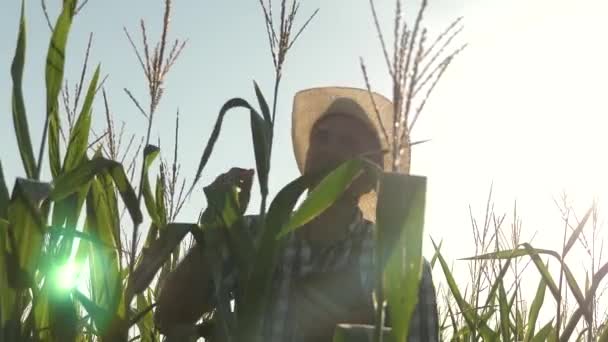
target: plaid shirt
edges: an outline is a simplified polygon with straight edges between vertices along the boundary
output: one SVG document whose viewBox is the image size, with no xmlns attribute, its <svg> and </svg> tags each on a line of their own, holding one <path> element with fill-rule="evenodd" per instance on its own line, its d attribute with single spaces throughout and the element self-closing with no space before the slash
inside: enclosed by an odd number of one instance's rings
<svg viewBox="0 0 608 342">
<path fill-rule="evenodd" d="M 302 331 L 298 324 L 304 320 L 323 319 L 318 317 L 295 317 L 301 310 L 297 309 L 298 296 L 294 290 L 302 280 L 311 275 L 324 276 L 335 274 L 353 265 L 357 268 L 357 284 L 343 283 L 344 288 L 356 286 L 368 297 L 360 296 L 352 299 L 358 302 L 369 303 L 370 314 L 373 318 L 372 295 L 374 287 L 374 248 L 373 224 L 363 218 L 359 211 L 349 227 L 347 238 L 329 246 L 315 247 L 303 239 L 298 238 L 293 233 L 288 237 L 275 271 L 271 292 L 273 295 L 266 316 L 263 334 L 263 341 L 276 342 L 301 342 L 301 336 L 297 332 Z M 438 319 L 436 297 L 429 263 L 425 259 L 423 269 L 419 292 L 419 299 L 410 325 L 409 342 L 438 341 Z M 227 255 L 225 266 L 226 274 L 225 285 L 234 289 L 236 285 L 236 271 Z M 256 227 L 252 222 L 253 217 L 248 217 L 249 227 Z M 320 302 L 331 301 L 331 298 L 322 298 Z M 386 322 L 390 324 L 390 316 Z M 314 322 L 308 324 L 314 327 Z"/>
</svg>

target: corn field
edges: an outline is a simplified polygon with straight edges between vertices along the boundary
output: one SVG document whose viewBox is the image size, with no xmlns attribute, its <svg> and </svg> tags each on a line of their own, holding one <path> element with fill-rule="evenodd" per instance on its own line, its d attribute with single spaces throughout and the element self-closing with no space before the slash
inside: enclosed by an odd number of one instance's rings
<svg viewBox="0 0 608 342">
<path fill-rule="evenodd" d="M 186 183 L 178 156 L 179 114 L 176 118 L 176 150 L 163 151 L 151 141 L 151 128 L 165 89 L 164 80 L 187 46 L 186 41 L 168 39 L 172 2 L 165 0 L 161 36 L 157 44 L 150 41 L 143 21 L 141 43 L 125 28 L 126 37 L 133 48 L 133 63 L 144 71 L 149 102 L 141 103 L 125 88 L 136 109 L 147 119 L 147 132 L 142 136 L 125 136 L 111 115 L 101 67 L 90 68 L 88 48 L 75 93 L 69 91 L 64 73 L 74 67 L 65 63 L 72 21 L 89 1 L 64 0 L 58 18 L 49 18 L 44 0 L 42 6 L 52 32 L 47 51 L 44 77 L 39 75 L 46 92 L 46 117 L 40 146 L 33 146 L 28 121 L 28 100 L 23 93 L 28 23 L 23 0 L 11 69 L 13 130 L 23 171 L 17 179 L 5 179 L 0 162 L 0 342 L 25 341 L 185 341 L 257 341 L 264 319 L 262 314 L 270 296 L 269 285 L 283 238 L 320 214 L 338 198 L 354 178 L 364 172 L 374 177 L 383 196 L 379 196 L 378 213 L 388 210 L 396 197 L 387 190 L 396 182 L 392 174 L 369 164 L 363 158 L 353 159 L 326 173 L 298 177 L 268 198 L 277 101 L 291 48 L 309 24 L 314 26 L 315 10 L 295 27 L 301 3 L 280 1 L 281 13 L 277 20 L 270 1 L 260 1 L 274 68 L 274 88 L 265 92 L 255 82 L 251 93 L 230 99 L 222 106 L 191 182 Z M 505 217 L 495 213 L 488 202 L 485 219 L 479 223 L 472 217 L 476 250 L 463 262 L 470 266 L 471 283 L 459 285 L 438 240 L 431 261 L 438 290 L 441 340 L 449 341 L 608 341 L 608 312 L 599 303 L 607 282 L 608 265 L 588 242 L 599 228 L 597 205 L 590 207 L 579 221 L 564 213 L 565 226 L 562 250 L 536 249 L 531 243 L 519 241 L 517 223 L 510 230 L 503 225 Z M 401 17 L 401 1 L 396 2 L 394 52 L 390 54 L 379 24 L 374 2 L 370 0 L 371 16 L 375 22 L 394 91 L 395 125 L 403 127 L 392 139 L 396 171 L 401 161 L 409 173 L 410 160 L 411 132 L 430 95 L 445 70 L 466 46 L 450 46 L 461 29 L 462 19 L 455 20 L 429 45 L 422 19 L 428 1 L 423 0 L 414 24 L 408 25 Z M 180 261 L 190 240 L 202 246 L 212 275 L 222 274 L 221 253 L 226 248 L 236 255 L 240 281 L 246 285 L 235 297 L 220 286 L 213 288 L 217 306 L 194 326 L 177 326 L 165 337 L 156 328 L 153 314 L 163 282 Z M 382 233 L 375 243 L 392 252 L 383 273 L 395 283 L 379 283 L 390 303 L 394 299 L 393 326 L 381 334 L 384 341 L 404 341 L 408 331 L 407 317 L 414 308 L 416 299 L 402 295 L 417 289 L 421 265 L 427 178 L 409 175 L 399 189 L 406 190 L 412 200 L 402 216 L 376 228 Z M 206 206 L 199 208 L 201 214 L 182 223 L 176 218 L 195 191 L 220 135 L 230 134 L 230 127 L 221 126 L 226 115 L 236 108 L 245 109 L 249 115 L 256 170 L 242 170 L 248 177 L 245 182 L 213 183 L 205 187 Z M 259 224 L 263 233 L 260 241 L 252 241 L 243 229 L 255 174 L 261 199 Z M 337 327 L 334 341 L 377 341 L 373 326 L 343 325 Z M 583 281 L 575 277 L 566 257 L 576 247 L 591 251 L 591 270 Z M 93 102 L 101 96 L 105 107 L 105 127 L 93 127 Z M 523 275 L 532 273 L 540 275 L 535 294 L 522 291 Z M 363 59 L 361 69 L 367 90 L 372 91 Z M 297 205 L 309 187 L 319 182 L 319 186 Z M 556 309 L 549 318 L 539 314 L 543 308 Z M 87 284 L 75 287 L 76 274 Z M 42 170 L 48 170 L 49 178 L 43 178 Z"/>
</svg>

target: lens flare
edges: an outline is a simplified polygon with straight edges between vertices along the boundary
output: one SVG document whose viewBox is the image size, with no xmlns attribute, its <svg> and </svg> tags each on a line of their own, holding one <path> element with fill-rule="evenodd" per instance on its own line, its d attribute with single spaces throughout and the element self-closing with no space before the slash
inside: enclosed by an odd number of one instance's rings
<svg viewBox="0 0 608 342">
<path fill-rule="evenodd" d="M 70 262 L 58 267 L 55 276 L 55 281 L 58 288 L 64 290 L 70 290 L 77 286 L 79 275 L 78 268 L 76 264 L 71 262 Z"/>
</svg>

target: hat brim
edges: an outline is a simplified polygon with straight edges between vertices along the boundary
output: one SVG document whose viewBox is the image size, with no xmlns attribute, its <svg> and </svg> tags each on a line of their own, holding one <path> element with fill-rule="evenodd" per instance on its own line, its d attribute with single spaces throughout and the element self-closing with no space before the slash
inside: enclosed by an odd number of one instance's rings
<svg viewBox="0 0 608 342">
<path fill-rule="evenodd" d="M 299 91 L 294 98 L 292 117 L 292 137 L 294 153 L 299 170 L 302 174 L 306 168 L 306 159 L 310 142 L 310 135 L 315 123 L 324 116 L 328 114 L 328 109 L 339 98 L 351 99 L 359 105 L 365 113 L 367 122 L 371 123 L 377 134 L 383 150 L 391 150 L 387 139 L 392 136 L 393 108 L 392 102 L 385 97 L 377 93 L 371 93 L 364 89 L 341 87 L 321 87 Z M 375 194 L 366 194 L 361 198 L 360 207 L 366 219 L 375 221 Z M 384 168 L 389 169 L 392 162 L 391 153 L 384 153 Z M 346 112 L 341 114 L 357 116 L 361 120 L 360 114 Z"/>
</svg>

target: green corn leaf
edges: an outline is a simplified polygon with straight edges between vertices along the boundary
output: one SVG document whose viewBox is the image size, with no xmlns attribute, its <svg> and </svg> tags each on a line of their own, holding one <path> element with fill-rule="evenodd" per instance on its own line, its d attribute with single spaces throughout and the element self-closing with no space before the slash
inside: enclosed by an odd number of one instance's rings
<svg viewBox="0 0 608 342">
<path fill-rule="evenodd" d="M 9 194 L 4 175 L 1 160 L 0 163 L 0 219 L 6 219 L 8 216 L 8 210 L 10 199 Z"/>
<path fill-rule="evenodd" d="M 45 285 L 38 293 L 35 304 L 34 309 L 35 326 L 39 332 L 37 336 L 43 341 L 52 339 L 48 327 L 50 326 L 49 307 L 49 292 L 52 287 L 49 282 L 45 282 Z"/>
<path fill-rule="evenodd" d="M 474 329 L 474 320 L 471 314 L 471 307 L 464 299 L 459 289 L 446 261 L 444 259 L 442 255 L 439 251 L 437 246 L 433 240 L 432 242 L 435 249 L 438 260 L 442 268 L 445 277 L 451 292 L 461 312 L 462 312 L 466 322 L 470 329 Z"/>
<path fill-rule="evenodd" d="M 517 341 L 521 341 L 523 338 L 523 328 L 524 330 L 523 323 L 523 318 L 518 306 L 515 304 L 515 320 L 514 325 L 512 321 L 511 325 L 513 333 Z M 517 295 L 517 291 L 513 291 L 511 299 L 509 303 L 509 311 L 512 313 L 515 302 Z"/>
<path fill-rule="evenodd" d="M 92 180 L 94 176 L 102 174 L 104 172 L 108 172 L 112 178 L 134 223 L 138 224 L 142 222 L 142 214 L 139 207 L 136 195 L 125 173 L 123 166 L 117 162 L 102 158 L 97 158 L 81 163 L 77 168 L 65 174 L 63 174 L 54 181 L 54 187 L 50 198 L 57 201 L 75 192 Z"/>
<path fill-rule="evenodd" d="M 544 302 L 545 295 L 546 289 L 546 284 L 543 278 L 541 278 L 533 301 L 529 313 L 526 334 L 524 341 L 527 342 L 531 341 L 532 337 L 534 336 L 536 324 L 540 310 Z"/>
<path fill-rule="evenodd" d="M 221 108 L 213 130 L 205 148 L 198 167 L 192 186 L 193 187 L 200 178 L 205 167 L 210 157 L 214 147 L 219 135 L 225 114 L 231 109 L 239 107 L 242 107 L 250 109 L 251 107 L 248 102 L 243 99 L 239 98 L 233 98 L 225 103 L 222 108 Z"/>
<path fill-rule="evenodd" d="M 51 196 L 52 200 L 56 201 L 60 200 L 77 191 L 83 186 L 90 182 L 95 176 L 111 168 L 120 166 L 120 163 L 103 158 L 96 158 L 80 165 L 75 169 L 67 173 L 62 175 L 53 181 L 54 187 Z"/>
<path fill-rule="evenodd" d="M 141 337 L 140 341 L 145 342 L 152 342 L 156 341 L 154 334 L 154 325 L 152 313 L 150 310 L 151 306 L 150 302 L 147 297 L 140 293 L 137 297 L 137 309 L 141 314 L 139 315 L 141 318 L 137 320 L 137 325 L 140 332 Z"/>
<path fill-rule="evenodd" d="M 438 258 L 451 293 L 464 317 L 468 327 L 471 330 L 475 330 L 479 327 L 481 335 L 488 340 L 495 340 L 497 337 L 497 333 L 487 326 L 484 320 L 478 317 L 474 308 L 468 303 L 464 299 L 459 289 L 446 261 L 440 253 L 438 253 Z M 432 242 L 436 252 L 438 248 L 434 241 Z"/>
<path fill-rule="evenodd" d="M 18 267 L 16 271 L 21 275 L 28 277 L 27 282 L 33 281 L 33 277 L 37 268 L 42 247 L 44 232 L 45 234 L 45 219 L 40 204 L 48 195 L 50 191 L 50 184 L 24 179 L 17 178 L 9 206 L 9 220 L 14 228 L 19 228 L 12 230 L 14 239 L 9 240 L 14 241 L 16 250 L 13 251 Z M 26 279 L 20 279 L 19 282 Z"/>
<path fill-rule="evenodd" d="M 263 94 L 256 81 L 254 81 L 254 86 L 256 95 L 265 123 L 270 126 L 272 125 L 272 120 L 270 110 L 267 102 L 263 95 Z"/>
<path fill-rule="evenodd" d="M 256 162 L 257 172 L 261 195 L 265 198 L 268 193 L 268 185 L 269 163 L 270 153 L 271 129 L 263 119 L 252 109 L 250 111 L 250 123 L 253 141 L 254 151 Z"/>
<path fill-rule="evenodd" d="M 166 183 L 164 177 L 162 175 L 158 175 L 156 182 L 155 191 L 156 210 L 159 221 L 159 225 L 158 226 L 160 230 L 164 229 L 168 222 L 167 211 L 165 205 L 165 187 Z"/>
<path fill-rule="evenodd" d="M 200 178 L 205 167 L 210 157 L 221 130 L 222 123 L 225 116 L 228 111 L 235 108 L 244 108 L 249 110 L 253 136 L 254 150 L 258 167 L 263 166 L 261 170 L 267 170 L 269 164 L 268 161 L 269 157 L 268 154 L 269 148 L 267 144 L 271 135 L 267 126 L 261 124 L 261 120 L 259 115 L 255 110 L 248 102 L 241 98 L 234 98 L 227 101 L 221 108 L 212 132 L 203 153 L 193 182 L 189 191 L 190 193 Z M 259 168 L 258 173 L 260 184 L 262 190 L 266 189 L 267 185 L 267 174 L 261 175 L 262 173 Z"/>
<path fill-rule="evenodd" d="M 489 307 L 491 302 L 495 299 L 495 295 L 499 287 L 503 284 L 503 280 L 507 272 L 508 272 L 511 261 L 511 259 L 508 259 L 502 267 L 500 272 L 494 281 L 494 283 L 491 288 L 486 301 L 485 306 Z"/>
<path fill-rule="evenodd" d="M 143 189 L 143 193 L 145 205 L 149 215 L 152 220 L 156 225 L 160 225 L 160 219 L 157 210 L 157 205 L 149 183 L 148 172 L 151 165 L 156 158 L 159 154 L 160 150 L 157 146 L 151 145 L 147 145 L 144 150 L 144 156 Z"/>
<path fill-rule="evenodd" d="M 559 301 L 560 295 L 559 290 L 553 278 L 550 273 L 546 264 L 541 259 L 539 255 L 532 250 L 528 249 L 528 252 L 534 263 L 539 271 L 539 272 L 549 287 L 556 301 Z"/>
<path fill-rule="evenodd" d="M 55 227 L 53 227 L 48 230 L 49 235 L 53 235 L 62 236 L 76 238 L 80 240 L 84 244 L 90 244 L 97 248 L 107 247 L 108 248 L 112 248 L 115 246 L 105 244 L 104 242 L 100 240 L 97 236 L 93 235 L 88 232 L 84 232 L 70 229 Z"/>
<path fill-rule="evenodd" d="M 117 250 L 113 247 L 117 245 L 113 232 L 115 223 L 108 205 L 107 191 L 101 184 L 100 180 L 94 180 L 91 185 L 86 204 L 87 209 L 86 226 L 89 234 L 102 243 L 102 245 L 92 245 L 89 253 L 89 260 L 91 276 L 91 286 L 94 302 L 112 312 L 114 301 L 118 293 L 114 292 L 115 283 L 120 280 L 120 269 Z"/>
<path fill-rule="evenodd" d="M 89 184 L 87 183 L 81 187 L 78 191 L 61 200 L 53 202 L 52 227 L 61 227 L 65 226 L 68 230 L 76 231 L 78 222 L 89 188 Z M 73 235 L 65 234 L 58 247 L 58 257 L 62 258 L 65 262 L 69 258 L 72 252 L 73 242 Z M 54 249 L 59 236 L 51 234 L 50 244 Z"/>
<path fill-rule="evenodd" d="M 447 308 L 449 315 L 449 317 L 451 321 L 453 333 L 453 339 L 457 336 L 458 332 L 458 324 L 457 322 L 450 303 L 448 300 L 447 304 Z"/>
<path fill-rule="evenodd" d="M 583 218 L 580 222 L 577 227 L 569 238 L 564 248 L 563 255 L 564 258 L 575 243 L 582 232 L 584 228 L 586 223 L 594 210 L 593 205 L 586 213 Z"/>
<path fill-rule="evenodd" d="M 385 252 L 381 265 L 387 260 L 387 264 L 384 268 L 384 275 L 386 292 L 395 341 L 405 341 L 409 333 L 409 325 L 418 301 L 418 293 L 420 278 L 422 270 L 422 249 L 426 195 L 426 178 L 394 173 L 385 173 L 380 180 L 376 218 L 377 220 L 376 231 L 379 250 Z"/>
<path fill-rule="evenodd" d="M 78 300 L 91 317 L 97 328 L 101 330 L 101 328 L 106 327 L 111 319 L 111 314 L 108 310 L 103 308 L 98 305 L 93 301 L 79 291 L 74 289 L 73 291 L 74 298 Z"/>
<path fill-rule="evenodd" d="M 438 257 L 438 254 L 440 251 L 442 247 L 443 241 L 442 239 L 439 243 L 437 251 L 435 251 L 432 258 L 430 263 L 431 267 L 433 270 Z"/>
<path fill-rule="evenodd" d="M 580 319 L 583 315 L 584 308 L 590 307 L 595 294 L 598 289 L 599 284 L 600 284 L 605 276 L 608 275 L 608 263 L 606 263 L 598 268 L 597 272 L 593 275 L 589 292 L 583 307 L 578 307 L 572 314 L 567 324 L 563 330 L 562 335 L 560 338 L 560 341 L 568 341 L 577 326 Z"/>
<path fill-rule="evenodd" d="M 9 239 L 9 222 L 3 219 L 0 219 L 0 299 L 0 329 L 5 326 L 11 317 L 12 317 L 15 310 L 16 291 L 10 286 L 9 279 L 10 275 L 9 274 L 10 270 L 7 263 L 9 262 L 6 257 L 9 251 L 6 243 Z"/>
<path fill-rule="evenodd" d="M 251 119 L 251 126 L 252 136 L 254 140 L 254 149 L 256 160 L 256 165 L 258 173 L 258 179 L 262 196 L 266 198 L 268 191 L 268 176 L 270 168 L 270 153 L 273 137 L 273 124 L 269 107 L 257 83 L 254 80 L 254 87 L 259 106 L 262 113 L 263 119 L 260 116 L 253 112 L 250 113 Z M 257 144 L 255 140 L 261 140 L 257 142 Z"/>
<path fill-rule="evenodd" d="M 554 256 L 559 260 L 560 258 L 556 252 L 543 249 L 536 249 L 528 244 L 521 244 L 520 246 L 525 248 L 520 248 L 509 250 L 505 250 L 462 259 L 463 260 L 473 260 L 496 259 L 510 259 L 525 256 L 530 256 L 542 277 L 544 278 L 551 292 L 556 300 L 560 299 L 559 290 L 545 263 L 540 258 L 539 254 L 546 254 Z"/>
<path fill-rule="evenodd" d="M 116 188 L 113 176 L 107 172 L 103 172 L 96 178 L 98 178 L 103 188 L 107 190 L 106 192 L 107 203 L 110 214 L 110 218 L 112 219 L 113 223 L 112 223 L 114 239 L 116 242 L 115 248 L 119 251 L 119 246 L 122 246 L 122 239 L 121 222 L 122 209 L 119 209 L 118 204 L 118 200 L 115 191 L 110 191 L 107 189 L 116 189 Z M 120 250 L 119 254 L 122 253 Z"/>
<path fill-rule="evenodd" d="M 72 170 L 84 160 L 89 142 L 89 133 L 91 128 L 92 106 L 96 91 L 100 73 L 100 67 L 98 66 L 95 71 L 92 79 L 89 85 L 83 106 L 76 122 L 72 130 L 67 148 L 65 159 L 63 167 L 63 172 L 68 172 Z"/>
<path fill-rule="evenodd" d="M 59 142 L 60 122 L 58 108 L 58 96 L 60 92 L 63 81 L 66 51 L 67 41 L 75 10 L 76 0 L 65 0 L 63 3 L 63 8 L 54 27 L 49 46 L 47 55 L 45 72 L 46 84 L 46 108 L 48 124 L 48 129 L 49 159 L 51 171 L 53 178 L 57 177 L 60 173 L 61 167 L 60 146 Z"/>
<path fill-rule="evenodd" d="M 36 170 L 36 163 L 34 156 L 27 118 L 22 87 L 26 48 L 26 37 L 25 8 L 25 2 L 22 0 L 21 12 L 17 45 L 11 68 L 11 75 L 13 84 L 12 93 L 12 109 L 13 123 L 21 157 L 26 174 L 28 178 L 35 178 Z"/>
<path fill-rule="evenodd" d="M 507 295 L 502 282 L 500 282 L 498 295 L 500 312 L 500 329 L 502 336 L 503 341 L 510 341 L 510 306 L 507 300 Z"/>
<path fill-rule="evenodd" d="M 524 256 L 530 256 L 542 277 L 544 278 L 552 294 L 557 301 L 559 301 L 560 295 L 559 290 L 545 263 L 541 259 L 539 255 L 544 254 L 552 256 L 560 262 L 566 277 L 567 283 L 579 305 L 584 310 L 583 313 L 586 317 L 591 317 L 591 313 L 586 309 L 584 295 L 568 266 L 563 262 L 560 255 L 554 251 L 543 249 L 538 249 L 533 247 L 528 243 L 521 243 L 519 248 L 495 252 L 473 257 L 462 259 L 465 260 L 502 259 L 509 259 Z"/>
<path fill-rule="evenodd" d="M 548 323 L 540 329 L 538 333 L 531 339 L 531 342 L 543 342 L 547 341 L 549 337 L 552 333 L 554 330 L 553 325 L 552 327 L 553 319 L 552 321 Z"/>
<path fill-rule="evenodd" d="M 565 263 L 562 263 L 563 269 L 566 279 L 566 280 L 574 296 L 578 303 L 579 307 L 583 310 L 583 315 L 587 318 L 588 322 L 592 320 L 592 313 L 589 309 L 582 291 L 579 286 L 574 276 L 570 270 Z"/>
<path fill-rule="evenodd" d="M 295 229 L 304 225 L 312 220 L 332 205 L 344 192 L 361 172 L 363 168 L 363 162 L 355 159 L 344 163 L 331 172 L 313 189 L 300 206 L 293 214 L 287 224 L 281 230 L 277 238 L 281 238 Z"/>
</svg>

